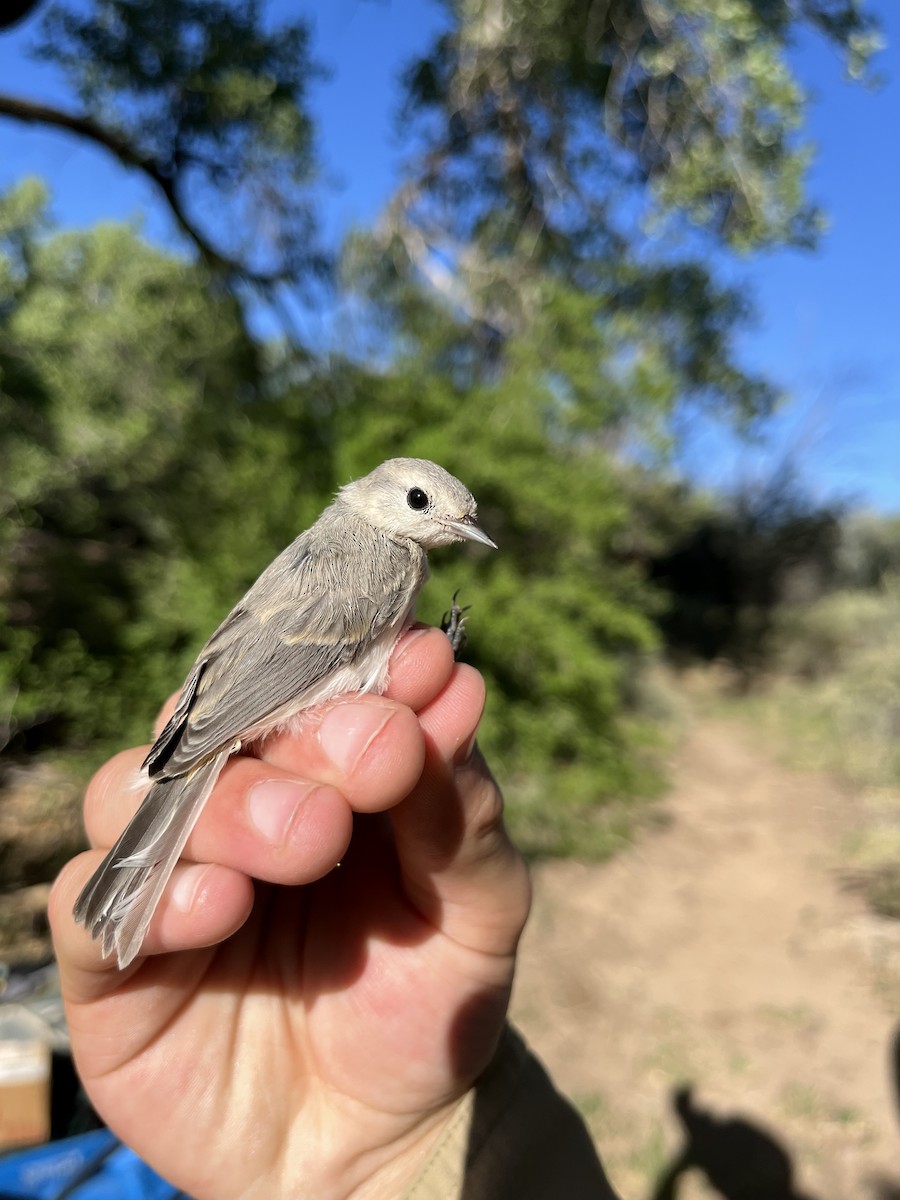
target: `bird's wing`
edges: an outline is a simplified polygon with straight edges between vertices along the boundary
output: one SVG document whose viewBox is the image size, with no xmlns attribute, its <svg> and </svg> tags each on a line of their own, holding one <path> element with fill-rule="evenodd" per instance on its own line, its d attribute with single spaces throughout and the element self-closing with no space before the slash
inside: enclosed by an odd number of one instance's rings
<svg viewBox="0 0 900 1200">
<path fill-rule="evenodd" d="M 188 772 L 211 755 L 236 742 L 296 701 L 302 707 L 304 694 L 311 694 L 332 672 L 357 662 L 380 634 L 400 622 L 413 603 L 423 578 L 407 556 L 405 563 L 398 559 L 375 580 L 370 572 L 361 595 L 352 570 L 333 570 L 324 575 L 311 556 L 298 549 L 290 559 L 287 552 L 275 561 L 211 637 L 189 673 L 174 713 L 144 762 L 152 777 L 170 778 Z M 267 576 L 269 587 L 259 586 Z M 288 599 L 267 600 L 272 595 Z"/>
</svg>

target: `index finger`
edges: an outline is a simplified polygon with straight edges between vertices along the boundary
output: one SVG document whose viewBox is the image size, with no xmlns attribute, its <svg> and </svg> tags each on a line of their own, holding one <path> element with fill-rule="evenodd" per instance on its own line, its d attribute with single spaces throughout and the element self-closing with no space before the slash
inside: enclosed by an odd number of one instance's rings
<svg viewBox="0 0 900 1200">
<path fill-rule="evenodd" d="M 432 701 L 448 683 L 454 664 L 453 652 L 447 635 L 437 628 L 417 623 L 399 638 L 391 654 L 388 682 L 385 695 L 417 711 Z M 153 726 L 154 739 L 159 736 L 175 709 L 181 688 L 170 695 L 161 708 Z"/>
</svg>

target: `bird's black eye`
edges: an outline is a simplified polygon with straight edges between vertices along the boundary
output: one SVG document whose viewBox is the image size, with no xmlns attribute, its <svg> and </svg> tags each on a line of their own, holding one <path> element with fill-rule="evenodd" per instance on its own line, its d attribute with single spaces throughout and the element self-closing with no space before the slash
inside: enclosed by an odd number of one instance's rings
<svg viewBox="0 0 900 1200">
<path fill-rule="evenodd" d="M 427 507 L 429 502 L 428 497 L 424 491 L 417 487 L 412 487 L 407 494 L 407 501 L 410 507 L 417 511 L 422 511 Z"/>
</svg>

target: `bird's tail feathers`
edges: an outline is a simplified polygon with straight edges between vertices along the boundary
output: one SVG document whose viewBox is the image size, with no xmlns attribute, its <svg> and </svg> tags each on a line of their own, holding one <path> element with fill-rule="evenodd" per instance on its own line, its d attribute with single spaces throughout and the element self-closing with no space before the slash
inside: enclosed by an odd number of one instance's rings
<svg viewBox="0 0 900 1200">
<path fill-rule="evenodd" d="M 115 951 L 120 969 L 128 965 L 138 954 L 148 927 L 167 883 L 228 756 L 227 750 L 213 757 L 185 776 L 155 782 L 130 823 L 80 894 L 74 909 L 74 918 L 100 940 L 104 957 Z"/>
</svg>

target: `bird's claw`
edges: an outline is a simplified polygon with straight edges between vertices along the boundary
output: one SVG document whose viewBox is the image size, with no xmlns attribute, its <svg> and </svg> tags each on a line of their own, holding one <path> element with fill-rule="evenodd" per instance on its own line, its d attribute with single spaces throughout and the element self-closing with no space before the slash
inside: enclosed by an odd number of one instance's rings
<svg viewBox="0 0 900 1200">
<path fill-rule="evenodd" d="M 465 615 L 468 611 L 470 606 L 460 607 L 457 601 L 458 590 L 453 594 L 450 611 L 444 613 L 441 622 L 441 629 L 447 634 L 453 650 L 454 658 L 458 660 L 467 643 L 467 636 L 465 627 L 466 621 Z"/>
</svg>

